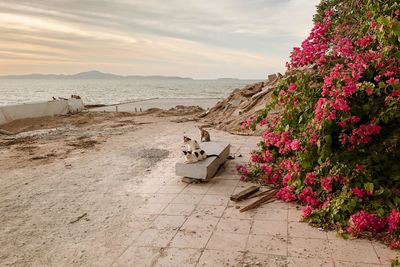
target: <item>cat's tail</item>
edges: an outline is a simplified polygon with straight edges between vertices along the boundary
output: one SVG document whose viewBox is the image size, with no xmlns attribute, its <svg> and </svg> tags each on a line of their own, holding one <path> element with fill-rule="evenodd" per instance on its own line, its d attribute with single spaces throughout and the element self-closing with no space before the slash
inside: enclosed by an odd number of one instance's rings
<svg viewBox="0 0 400 267">
<path fill-rule="evenodd" d="M 215 154 L 210 154 L 212 155 L 207 155 L 207 158 L 211 157 L 215 157 L 220 158 L 219 156 Z"/>
</svg>

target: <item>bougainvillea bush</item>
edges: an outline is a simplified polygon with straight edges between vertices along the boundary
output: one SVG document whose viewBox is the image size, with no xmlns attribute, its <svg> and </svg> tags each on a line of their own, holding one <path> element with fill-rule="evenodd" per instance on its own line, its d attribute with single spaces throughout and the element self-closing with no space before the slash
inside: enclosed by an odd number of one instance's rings
<svg viewBox="0 0 400 267">
<path fill-rule="evenodd" d="M 308 38 L 304 40 L 299 48 L 294 48 L 287 66 L 286 77 L 280 81 L 273 93 L 273 100 L 258 117 L 243 124 L 253 128 L 257 125 L 263 129 L 262 140 L 257 150 L 253 152 L 250 164 L 237 167 L 242 180 L 255 180 L 280 188 L 277 197 L 285 201 L 296 201 L 304 204 L 303 217 L 310 222 L 356 236 L 373 235 L 380 237 L 393 248 L 400 248 L 400 93 L 399 74 L 400 6 L 396 0 L 324 0 L 319 4 L 314 20 L 315 24 Z"/>
</svg>

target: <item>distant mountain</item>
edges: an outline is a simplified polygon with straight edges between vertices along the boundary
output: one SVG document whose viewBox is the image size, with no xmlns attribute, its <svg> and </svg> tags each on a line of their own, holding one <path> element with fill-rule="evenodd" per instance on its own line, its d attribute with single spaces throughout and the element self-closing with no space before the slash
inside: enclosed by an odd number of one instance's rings
<svg viewBox="0 0 400 267">
<path fill-rule="evenodd" d="M 158 76 L 160 75 L 152 76 L 131 75 L 125 76 L 117 75 L 109 73 L 105 73 L 98 71 L 86 71 L 88 72 L 83 72 L 71 75 L 59 74 L 39 74 L 37 73 L 25 75 L 12 75 L 0 76 L 0 79 L 183 79 L 192 80 L 192 78 L 181 77 L 173 76 Z"/>
</svg>

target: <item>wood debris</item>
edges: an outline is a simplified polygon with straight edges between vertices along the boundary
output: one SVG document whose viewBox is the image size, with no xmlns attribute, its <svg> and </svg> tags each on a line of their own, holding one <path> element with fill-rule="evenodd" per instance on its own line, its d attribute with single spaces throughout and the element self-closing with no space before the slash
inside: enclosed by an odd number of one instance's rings
<svg viewBox="0 0 400 267">
<path fill-rule="evenodd" d="M 259 191 L 260 187 L 261 186 L 252 186 L 236 194 L 231 196 L 230 199 L 230 200 L 235 201 L 235 202 L 240 201 L 247 198 L 255 193 Z"/>
<path fill-rule="evenodd" d="M 249 205 L 241 209 L 240 212 L 248 211 L 248 210 L 256 208 L 265 203 L 268 203 L 274 201 L 276 198 L 276 193 L 279 191 L 276 189 L 274 189 L 261 198 Z"/>
</svg>

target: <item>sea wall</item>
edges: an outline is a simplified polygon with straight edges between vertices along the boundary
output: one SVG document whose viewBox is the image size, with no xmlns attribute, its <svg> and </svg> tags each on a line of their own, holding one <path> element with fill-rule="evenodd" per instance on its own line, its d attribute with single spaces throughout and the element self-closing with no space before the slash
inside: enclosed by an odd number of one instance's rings
<svg viewBox="0 0 400 267">
<path fill-rule="evenodd" d="M 0 107 L 0 125 L 19 119 L 58 115 L 70 113 L 76 113 L 82 111 L 84 107 L 83 100 L 79 99 L 72 98 L 67 100 L 55 100 L 51 101 L 30 103 L 26 104 L 12 105 Z"/>
</svg>

